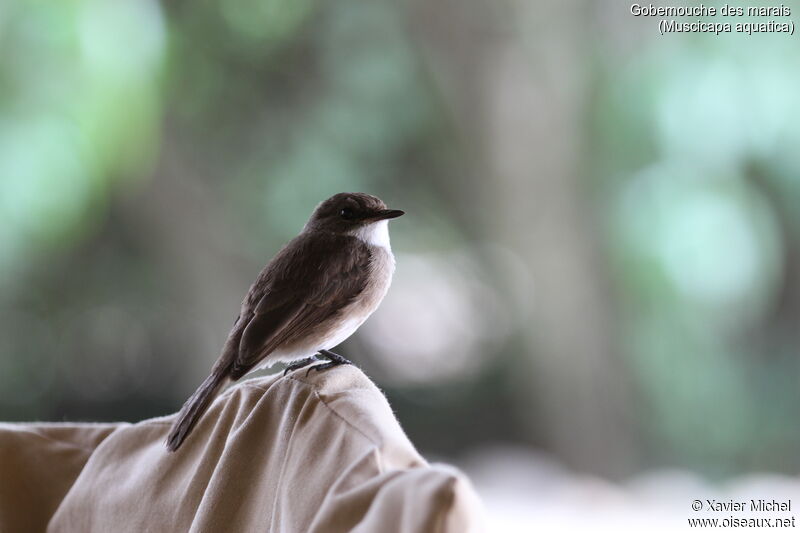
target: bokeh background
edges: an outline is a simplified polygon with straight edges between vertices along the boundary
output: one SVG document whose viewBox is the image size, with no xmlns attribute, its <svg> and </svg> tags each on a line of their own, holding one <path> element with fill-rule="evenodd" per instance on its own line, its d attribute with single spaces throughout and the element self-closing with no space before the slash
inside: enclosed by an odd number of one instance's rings
<svg viewBox="0 0 800 533">
<path fill-rule="evenodd" d="M 213 1 L 77 0 L 58 2 L 7 0 L 0 4 L 0 420 L 137 420 L 175 411 L 215 360 L 250 282 L 279 246 L 297 233 L 316 204 L 336 191 L 372 192 L 409 215 L 392 223 L 392 244 L 399 260 L 395 283 L 379 312 L 342 348 L 384 389 L 407 433 L 427 457 L 459 464 L 473 477 L 498 532 L 570 528 L 588 512 L 594 531 L 606 524 L 612 531 L 663 514 L 665 527 L 684 523 L 693 497 L 736 492 L 749 499 L 797 489 L 800 437 L 800 176 L 800 48 L 792 35 L 658 35 L 657 18 L 635 18 L 624 1 L 530 0 Z"/>
</svg>

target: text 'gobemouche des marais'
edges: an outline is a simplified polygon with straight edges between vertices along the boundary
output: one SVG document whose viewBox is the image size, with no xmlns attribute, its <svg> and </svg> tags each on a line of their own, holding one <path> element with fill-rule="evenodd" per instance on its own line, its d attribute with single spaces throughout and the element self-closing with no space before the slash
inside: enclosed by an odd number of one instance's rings
<svg viewBox="0 0 800 533">
<path fill-rule="evenodd" d="M 672 33 L 713 33 L 718 35 L 725 33 L 743 33 L 751 35 L 755 33 L 777 33 L 794 34 L 794 22 L 786 19 L 792 15 L 791 7 L 783 4 L 770 6 L 748 6 L 724 4 L 722 7 L 710 6 L 703 4 L 687 6 L 658 6 L 651 4 L 632 3 L 630 7 L 630 14 L 636 17 L 649 17 L 660 18 L 658 26 L 661 34 Z M 707 18 L 716 17 L 716 20 L 679 20 L 686 17 L 702 17 Z M 747 17 L 748 20 L 737 21 L 725 18 Z"/>
</svg>

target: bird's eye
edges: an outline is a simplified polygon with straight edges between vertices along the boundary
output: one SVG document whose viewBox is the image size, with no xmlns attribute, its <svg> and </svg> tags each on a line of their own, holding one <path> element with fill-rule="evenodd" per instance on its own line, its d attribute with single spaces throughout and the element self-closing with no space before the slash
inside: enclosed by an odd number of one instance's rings
<svg viewBox="0 0 800 533">
<path fill-rule="evenodd" d="M 355 213 L 352 209 L 348 208 L 343 208 L 340 212 L 339 214 L 341 218 L 347 220 L 351 220 L 355 218 Z"/>
</svg>

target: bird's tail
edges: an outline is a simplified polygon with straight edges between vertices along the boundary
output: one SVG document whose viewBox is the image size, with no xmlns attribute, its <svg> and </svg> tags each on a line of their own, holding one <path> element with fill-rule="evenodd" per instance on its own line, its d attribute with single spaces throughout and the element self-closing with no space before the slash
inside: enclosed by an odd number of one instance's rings
<svg viewBox="0 0 800 533">
<path fill-rule="evenodd" d="M 167 449 L 171 452 L 176 451 L 192 430 L 199 419 L 206 410 L 211 402 L 217 395 L 221 387 L 227 379 L 226 373 L 215 368 L 199 387 L 185 403 L 171 429 L 166 442 Z"/>
</svg>

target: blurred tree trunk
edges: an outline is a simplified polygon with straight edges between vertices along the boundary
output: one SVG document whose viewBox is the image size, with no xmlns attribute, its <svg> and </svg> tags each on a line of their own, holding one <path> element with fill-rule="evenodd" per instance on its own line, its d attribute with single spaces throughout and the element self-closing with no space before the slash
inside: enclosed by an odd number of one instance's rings
<svg viewBox="0 0 800 533">
<path fill-rule="evenodd" d="M 530 435 L 573 466 L 602 474 L 617 475 L 629 472 L 636 462 L 632 434 L 628 382 L 613 339 L 615 313 L 604 273 L 605 265 L 598 242 L 601 236 L 581 188 L 585 107 L 592 42 L 584 41 L 591 5 L 579 0 L 477 2 L 408 0 L 410 28 L 447 103 L 466 148 L 468 175 L 450 191 L 469 212 L 462 213 L 461 220 L 475 219 L 490 232 L 484 237 L 519 254 L 533 278 L 532 312 L 526 336 L 530 354 L 519 373 L 518 392 L 521 405 L 531 405 L 533 410 L 523 413 Z"/>
</svg>

